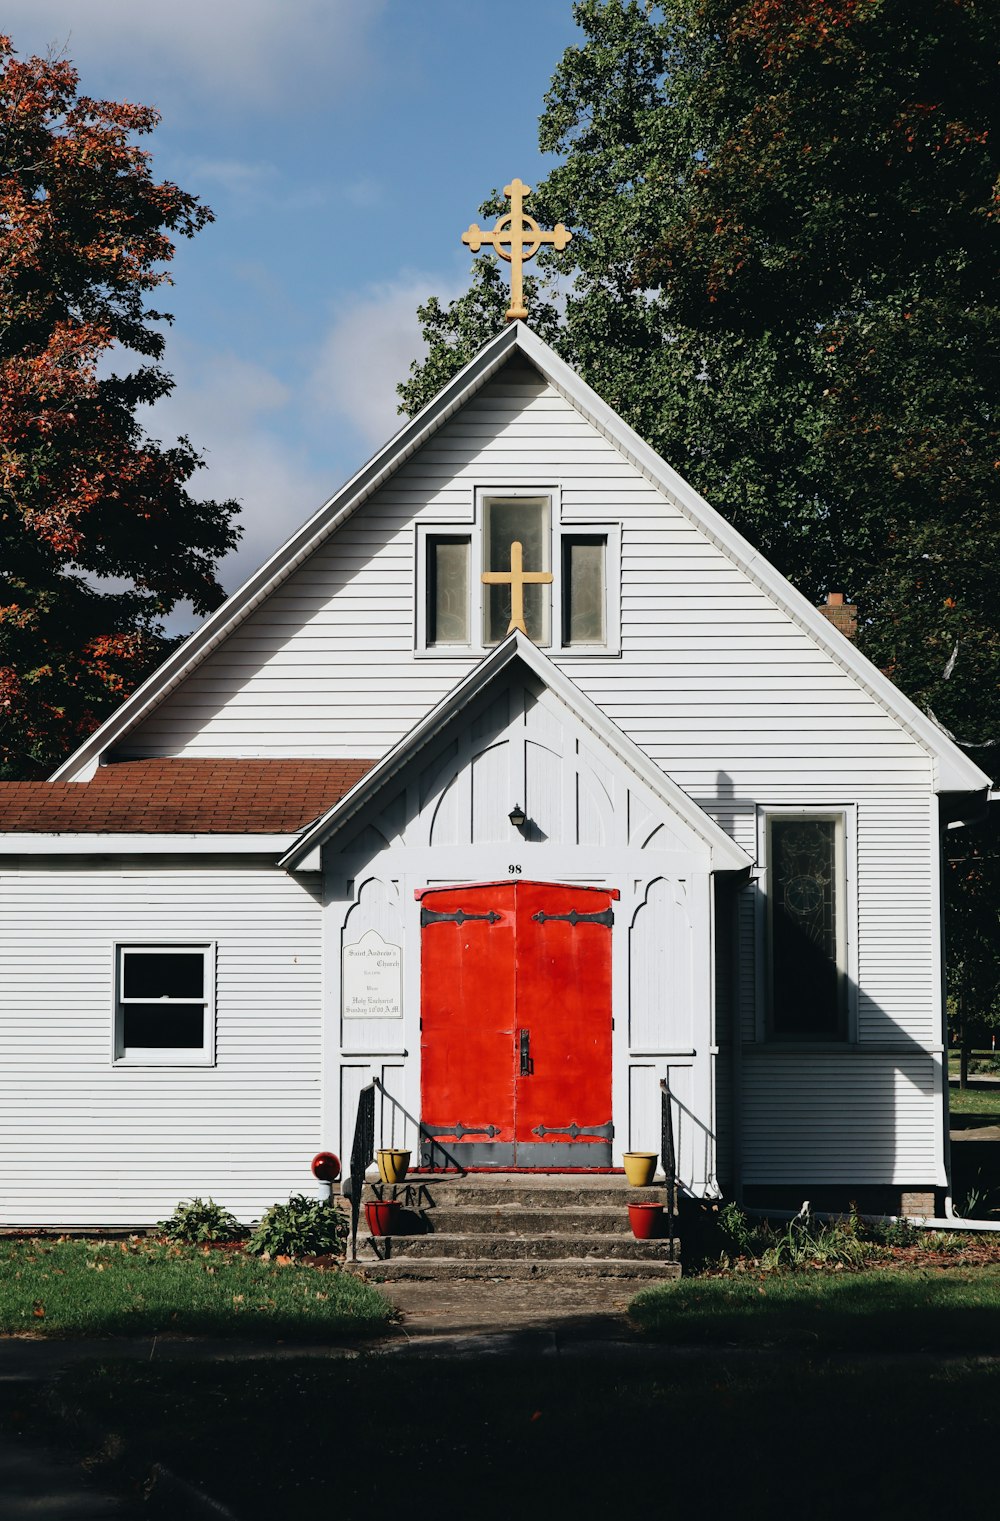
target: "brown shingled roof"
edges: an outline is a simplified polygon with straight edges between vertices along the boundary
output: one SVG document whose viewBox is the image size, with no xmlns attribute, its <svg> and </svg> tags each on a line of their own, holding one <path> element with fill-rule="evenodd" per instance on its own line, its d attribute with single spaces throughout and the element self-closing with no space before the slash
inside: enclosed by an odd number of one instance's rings
<svg viewBox="0 0 1000 1521">
<path fill-rule="evenodd" d="M 302 828 L 338 801 L 374 765 L 374 760 L 256 759 L 182 759 L 127 760 L 100 767 L 88 783 L 0 782 L 0 832 L 217 833 L 292 833 Z"/>
</svg>

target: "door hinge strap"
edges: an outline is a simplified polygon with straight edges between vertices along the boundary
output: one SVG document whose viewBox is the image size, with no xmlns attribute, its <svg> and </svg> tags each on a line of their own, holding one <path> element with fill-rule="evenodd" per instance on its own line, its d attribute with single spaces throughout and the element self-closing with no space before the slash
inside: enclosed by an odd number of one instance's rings
<svg viewBox="0 0 1000 1521">
<path fill-rule="evenodd" d="M 460 1139 L 468 1135 L 485 1135 L 491 1139 L 501 1133 L 501 1127 L 492 1125 L 477 1127 L 466 1127 L 460 1122 L 448 1125 L 437 1125 L 423 1124 L 421 1128 L 423 1132 L 431 1136 L 439 1136 L 455 1137 Z"/>
<path fill-rule="evenodd" d="M 564 1128 L 555 1128 L 542 1125 L 532 1128 L 531 1133 L 543 1138 L 547 1135 L 556 1135 L 561 1134 L 568 1135 L 574 1140 L 579 1136 L 595 1136 L 607 1139 L 613 1139 L 614 1133 L 613 1123 L 609 1121 L 604 1125 L 596 1127 L 579 1127 L 575 1122 Z"/>
<path fill-rule="evenodd" d="M 578 913 L 575 909 L 566 914 L 549 914 L 540 910 L 531 916 L 534 922 L 543 923 L 553 920 L 569 922 L 574 927 L 580 923 L 594 923 L 611 927 L 614 922 L 613 910 L 609 907 L 602 912 L 588 913 Z"/>
<path fill-rule="evenodd" d="M 491 925 L 501 921 L 502 915 L 492 910 L 484 914 L 470 914 L 460 908 L 453 913 L 436 912 L 421 906 L 420 922 L 422 928 L 435 923 L 452 922 L 461 925 L 466 922 L 475 920 L 488 921 Z"/>
</svg>

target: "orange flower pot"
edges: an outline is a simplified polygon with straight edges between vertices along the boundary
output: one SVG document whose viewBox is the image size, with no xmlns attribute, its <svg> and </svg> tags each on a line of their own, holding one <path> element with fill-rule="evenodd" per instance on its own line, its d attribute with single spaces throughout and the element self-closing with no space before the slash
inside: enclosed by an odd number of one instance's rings
<svg viewBox="0 0 1000 1521">
<path fill-rule="evenodd" d="M 365 1203 L 366 1220 L 371 1236 L 388 1236 L 397 1232 L 401 1205 L 398 1200 L 372 1200 Z"/>
<path fill-rule="evenodd" d="M 640 1201 L 628 1203 L 629 1220 L 634 1237 L 639 1240 L 655 1239 L 661 1234 L 664 1218 L 663 1206 L 659 1203 Z"/>
</svg>

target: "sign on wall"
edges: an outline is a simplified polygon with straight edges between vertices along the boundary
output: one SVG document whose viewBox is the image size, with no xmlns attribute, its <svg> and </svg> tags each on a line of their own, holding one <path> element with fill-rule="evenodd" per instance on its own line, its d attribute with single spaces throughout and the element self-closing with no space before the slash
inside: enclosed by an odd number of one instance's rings
<svg viewBox="0 0 1000 1521">
<path fill-rule="evenodd" d="M 344 946 L 342 954 L 342 993 L 344 1018 L 402 1018 L 402 1004 L 401 947 L 385 941 L 375 929 L 369 929 L 356 943 Z"/>
</svg>

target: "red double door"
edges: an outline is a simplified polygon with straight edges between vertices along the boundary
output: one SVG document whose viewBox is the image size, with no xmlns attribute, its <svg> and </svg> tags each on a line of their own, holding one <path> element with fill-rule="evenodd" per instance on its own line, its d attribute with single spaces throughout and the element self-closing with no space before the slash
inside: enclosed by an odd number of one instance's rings
<svg viewBox="0 0 1000 1521">
<path fill-rule="evenodd" d="M 421 895 L 421 1087 L 424 1165 L 433 1167 L 602 1168 L 611 1165 L 611 947 L 615 890 L 521 881 L 422 891 Z"/>
</svg>

